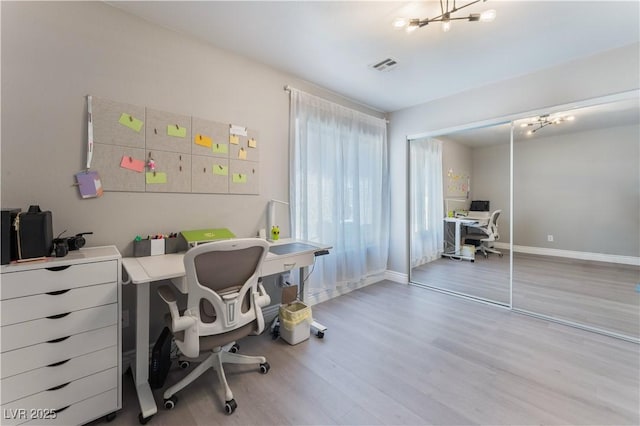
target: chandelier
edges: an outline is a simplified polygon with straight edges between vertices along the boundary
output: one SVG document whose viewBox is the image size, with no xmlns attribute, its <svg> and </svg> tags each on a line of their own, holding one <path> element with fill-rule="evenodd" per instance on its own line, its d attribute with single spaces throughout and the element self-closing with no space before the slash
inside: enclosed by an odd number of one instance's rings
<svg viewBox="0 0 640 426">
<path fill-rule="evenodd" d="M 526 132 L 527 135 L 532 135 L 539 130 L 547 126 L 575 120 L 575 116 L 557 116 L 551 117 L 549 114 L 531 118 L 530 121 L 520 124 L 520 128 L 533 127 Z"/>
<path fill-rule="evenodd" d="M 406 28 L 406 32 L 411 32 L 417 29 L 425 26 L 432 22 L 442 22 L 442 29 L 446 32 L 451 29 L 451 22 L 455 20 L 464 20 L 474 22 L 490 22 L 494 20 L 496 16 L 496 11 L 492 9 L 481 13 L 474 13 L 467 16 L 452 16 L 457 12 L 467 7 L 482 1 L 483 3 L 487 0 L 476 0 L 458 7 L 456 5 L 456 1 L 452 0 L 451 4 L 452 8 L 449 10 L 450 4 L 449 0 L 440 0 L 440 4 L 441 14 L 433 18 L 415 19 L 409 19 L 399 18 L 394 21 L 394 27 L 399 28 Z"/>
</svg>

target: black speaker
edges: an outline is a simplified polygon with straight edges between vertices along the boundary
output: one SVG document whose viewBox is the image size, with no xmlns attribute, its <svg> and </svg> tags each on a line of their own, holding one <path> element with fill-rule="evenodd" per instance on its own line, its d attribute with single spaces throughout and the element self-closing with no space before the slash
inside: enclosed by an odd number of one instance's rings
<svg viewBox="0 0 640 426">
<path fill-rule="evenodd" d="M 172 336 L 169 328 L 165 327 L 161 333 L 153 348 L 149 370 L 149 384 L 152 389 L 157 389 L 163 386 L 171 365 L 171 361 L 170 357 Z"/>
<path fill-rule="evenodd" d="M 22 210 L 19 208 L 12 209 L 10 208 L 4 208 L 0 210 L 1 215 L 0 226 L 0 234 L 1 242 L 0 249 L 1 265 L 9 264 L 13 260 L 17 260 L 17 250 L 15 229 L 13 227 L 16 215 Z"/>
</svg>

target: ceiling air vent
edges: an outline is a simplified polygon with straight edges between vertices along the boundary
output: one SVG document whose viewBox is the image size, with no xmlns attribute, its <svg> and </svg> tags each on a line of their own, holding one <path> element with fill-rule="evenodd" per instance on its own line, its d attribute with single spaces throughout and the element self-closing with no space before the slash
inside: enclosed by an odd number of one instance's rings
<svg viewBox="0 0 640 426">
<path fill-rule="evenodd" d="M 371 65 L 370 64 L 370 68 L 371 68 L 378 71 L 389 71 L 393 69 L 397 66 L 397 62 L 396 60 L 391 58 L 388 58 Z"/>
</svg>

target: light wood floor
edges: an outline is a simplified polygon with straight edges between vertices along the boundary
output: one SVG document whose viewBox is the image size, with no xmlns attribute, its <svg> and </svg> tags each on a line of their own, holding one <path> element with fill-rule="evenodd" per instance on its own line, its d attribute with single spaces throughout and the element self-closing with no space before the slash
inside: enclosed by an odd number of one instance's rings
<svg viewBox="0 0 640 426">
<path fill-rule="evenodd" d="M 210 371 L 178 394 L 178 404 L 172 412 L 161 408 L 148 425 L 421 425 L 526 425 L 530 424 L 563 425 L 640 425 L 640 346 L 632 343 L 416 287 L 384 281 L 314 306 L 314 317 L 329 327 L 325 339 L 314 338 L 292 347 L 281 340 L 273 341 L 267 333 L 240 340 L 241 353 L 265 355 L 273 368 L 264 376 L 251 366 L 227 366 L 227 376 L 238 403 L 238 410 L 231 417 L 223 414 L 221 404 L 222 395 L 214 372 Z M 135 425 L 139 411 L 131 377 L 124 376 L 124 407 L 111 425 Z M 176 368 L 167 380 L 168 386 L 184 373 Z M 162 397 L 160 391 L 155 391 L 156 400 L 161 407 Z"/>
<path fill-rule="evenodd" d="M 636 339 L 640 339 L 640 293 L 635 289 L 640 281 L 640 267 L 634 266 L 519 253 L 515 253 L 513 273 L 513 307 L 563 320 L 582 324 Z M 509 304 L 509 251 L 501 250 L 505 256 L 489 255 L 488 260 L 479 254 L 474 263 L 443 258 L 412 270 L 412 279 L 416 282 L 505 304 Z"/>
</svg>

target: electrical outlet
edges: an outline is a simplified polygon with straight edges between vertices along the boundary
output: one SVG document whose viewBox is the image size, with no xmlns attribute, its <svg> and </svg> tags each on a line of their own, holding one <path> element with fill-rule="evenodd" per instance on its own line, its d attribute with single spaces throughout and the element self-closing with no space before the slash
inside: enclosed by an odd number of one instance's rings
<svg viewBox="0 0 640 426">
<path fill-rule="evenodd" d="M 122 328 L 125 328 L 129 326 L 129 311 L 127 310 L 123 310 L 122 313 Z"/>
<path fill-rule="evenodd" d="M 547 241 L 549 242 L 553 242 L 554 240 L 554 236 L 552 235 L 547 235 Z"/>
</svg>

